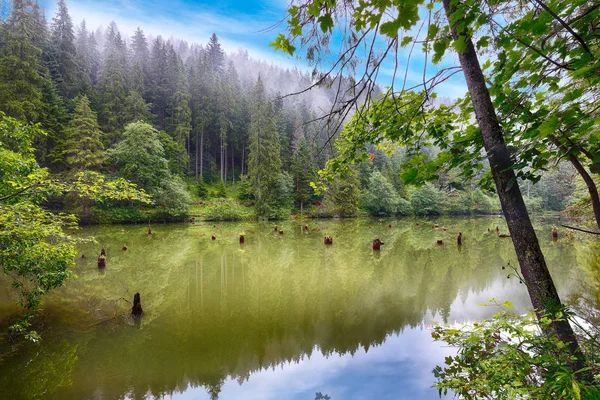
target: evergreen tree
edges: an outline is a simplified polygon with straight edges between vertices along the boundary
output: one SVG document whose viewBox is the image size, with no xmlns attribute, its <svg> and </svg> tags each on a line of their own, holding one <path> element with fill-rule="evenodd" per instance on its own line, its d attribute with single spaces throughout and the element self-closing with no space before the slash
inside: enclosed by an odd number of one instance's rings
<svg viewBox="0 0 600 400">
<path fill-rule="evenodd" d="M 151 111 L 156 117 L 157 126 L 162 129 L 165 127 L 168 102 L 168 89 L 167 62 L 167 49 L 165 44 L 159 35 L 153 43 L 150 59 L 147 89 L 147 100 L 151 105 Z"/>
<path fill-rule="evenodd" d="M 172 96 L 170 109 L 173 141 L 176 143 L 178 149 L 175 162 L 177 166 L 176 173 L 183 173 L 188 157 L 185 151 L 185 147 L 186 141 L 189 137 L 192 128 L 191 123 L 192 114 L 189 106 L 190 98 L 187 79 L 182 63 L 180 61 L 179 66 L 179 71 L 175 94 Z"/>
<path fill-rule="evenodd" d="M 213 33 L 210 38 L 207 47 L 208 58 L 212 71 L 216 73 L 222 73 L 225 59 L 225 54 L 218 40 L 217 34 Z"/>
<path fill-rule="evenodd" d="M 93 56 L 90 47 L 89 39 L 90 37 L 85 20 L 83 20 L 79 26 L 75 40 L 75 50 L 81 74 L 81 87 L 84 92 L 88 90 L 88 88 L 92 86 L 92 70 Z"/>
<path fill-rule="evenodd" d="M 6 22 L 2 24 L 0 34 L 0 109 L 8 115 L 27 122 L 40 122 L 44 113 L 43 88 L 46 78 L 39 72 L 44 70 L 40 63 L 41 49 L 33 43 L 40 42 L 35 26 L 30 2 L 26 0 L 14 0 L 11 13 Z"/>
<path fill-rule="evenodd" d="M 71 121 L 67 130 L 67 138 L 63 146 L 63 152 L 64 162 L 68 168 L 75 171 L 92 170 L 98 170 L 102 164 L 104 159 L 104 148 L 102 142 L 102 133 L 100 130 L 95 113 L 91 110 L 87 96 L 84 95 L 76 99 L 75 115 Z"/>
<path fill-rule="evenodd" d="M 149 53 L 148 43 L 143 31 L 138 27 L 133 36 L 131 45 L 132 53 L 132 64 L 138 64 L 142 67 L 142 71 L 145 77 L 148 73 L 148 65 L 150 56 Z"/>
<path fill-rule="evenodd" d="M 105 140 L 106 144 L 116 143 L 120 137 L 121 130 L 131 117 L 128 112 L 129 107 L 127 88 L 127 70 L 126 47 L 123 41 L 115 23 L 111 22 L 107 31 L 104 55 L 104 64 L 101 72 L 99 92 L 99 121 L 106 136 Z"/>
<path fill-rule="evenodd" d="M 59 0 L 56 14 L 52 21 L 51 40 L 51 50 L 54 54 L 54 59 L 57 64 L 56 74 L 53 78 L 59 92 L 64 98 L 69 99 L 73 97 L 77 90 L 77 86 L 81 84 L 75 44 L 75 38 L 73 25 L 65 0 Z"/>
<path fill-rule="evenodd" d="M 306 202 L 310 200 L 313 194 L 313 190 L 309 183 L 315 181 L 317 176 L 315 170 L 312 154 L 305 138 L 301 138 L 293 156 L 291 170 L 294 183 L 294 196 L 297 203 L 302 211 Z"/>
<path fill-rule="evenodd" d="M 278 176 L 281 172 L 280 144 L 273 111 L 271 103 L 267 101 L 262 81 L 259 77 L 253 92 L 253 100 L 249 130 L 249 139 L 248 170 L 256 200 L 256 211 L 259 216 L 268 216 L 277 205 L 273 200 L 273 194 L 271 190 Z"/>
</svg>

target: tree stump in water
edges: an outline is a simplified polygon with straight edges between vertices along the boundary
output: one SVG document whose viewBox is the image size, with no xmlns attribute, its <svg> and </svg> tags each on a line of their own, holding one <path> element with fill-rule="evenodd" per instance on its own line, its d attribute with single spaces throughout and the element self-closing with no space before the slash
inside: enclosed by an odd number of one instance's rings
<svg viewBox="0 0 600 400">
<path fill-rule="evenodd" d="M 459 246 L 462 245 L 462 232 L 459 232 L 457 239 L 457 243 Z"/>
<path fill-rule="evenodd" d="M 102 248 L 100 254 L 100 256 L 102 256 L 106 257 L 107 255 L 105 248 Z"/>
<path fill-rule="evenodd" d="M 213 234 L 211 238 L 213 241 L 216 240 L 216 236 Z"/>
<path fill-rule="evenodd" d="M 373 242 L 372 246 L 373 250 L 380 250 L 380 246 L 385 244 L 378 238 L 376 238 Z"/>
<path fill-rule="evenodd" d="M 276 224 L 274 227 L 274 232 L 277 232 L 278 231 L 278 227 Z"/>
<path fill-rule="evenodd" d="M 106 256 L 102 255 L 99 255 L 97 260 L 98 262 L 98 268 L 100 268 L 102 269 L 106 267 Z"/>
<path fill-rule="evenodd" d="M 133 317 L 137 317 L 141 316 L 143 312 L 141 304 L 141 300 L 139 292 L 134 295 L 134 300 L 132 310 L 131 312 Z"/>
<path fill-rule="evenodd" d="M 244 235 L 240 235 L 239 241 L 241 245 L 242 244 L 245 242 L 245 238 Z"/>
<path fill-rule="evenodd" d="M 436 245 L 443 245 L 443 240 L 438 239 L 436 243 L 438 244 Z"/>
<path fill-rule="evenodd" d="M 552 232 L 552 238 L 553 240 L 557 240 L 558 238 L 558 231 L 555 229 L 553 229 Z"/>
<path fill-rule="evenodd" d="M 332 236 L 325 236 L 324 239 L 324 244 L 327 245 L 332 245 L 333 241 L 333 240 Z"/>
<path fill-rule="evenodd" d="M 148 235 L 152 235 L 152 231 L 150 227 L 148 227 L 147 235 L 148 233 Z"/>
</svg>

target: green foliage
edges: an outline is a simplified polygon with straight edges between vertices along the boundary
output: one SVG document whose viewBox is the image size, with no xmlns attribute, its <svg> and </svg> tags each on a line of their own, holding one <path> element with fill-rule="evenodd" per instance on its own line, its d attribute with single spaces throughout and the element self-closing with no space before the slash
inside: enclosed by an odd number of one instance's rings
<svg viewBox="0 0 600 400">
<path fill-rule="evenodd" d="M 107 198 L 118 200 L 138 200 L 149 203 L 149 197 L 126 181 L 120 180 L 107 181 L 104 176 L 93 172 L 79 172 L 73 175 L 69 181 L 61 181 L 48 178 L 48 170 L 39 167 L 34 157 L 32 145 L 34 137 L 46 134 L 34 125 L 25 125 L 0 113 L 0 263 L 4 273 L 12 278 L 12 287 L 20 292 L 20 304 L 26 311 L 25 316 L 12 327 L 12 332 L 25 335 L 34 341 L 39 338 L 35 332 L 29 332 L 31 318 L 39 307 L 42 295 L 49 291 L 62 285 L 70 275 L 68 268 L 74 262 L 76 238 L 67 233 L 76 228 L 76 218 L 71 215 L 50 213 L 39 205 L 50 195 L 71 195 L 92 200 Z"/>
<path fill-rule="evenodd" d="M 420 187 L 413 189 L 410 196 L 413 209 L 415 214 L 420 215 L 438 215 L 442 213 L 441 203 L 443 199 L 443 194 L 431 184 L 428 183 Z"/>
<path fill-rule="evenodd" d="M 438 366 L 432 371 L 438 380 L 436 385 L 441 395 L 451 391 L 465 399 L 479 399 L 483 398 L 508 399 L 532 398 L 537 399 L 579 399 L 590 400 L 600 398 L 600 389 L 592 383 L 580 381 L 574 374 L 570 366 L 570 354 L 567 345 L 554 336 L 544 335 L 542 332 L 548 329 L 554 318 L 546 316 L 538 320 L 535 315 L 518 315 L 512 311 L 510 302 L 504 302 L 500 311 L 493 318 L 474 323 L 466 328 L 436 326 L 431 334 L 436 341 L 442 341 L 457 349 L 456 356 L 447 356 L 444 367 Z M 588 363 L 595 374 L 599 374 L 597 353 L 588 353 Z M 553 320 L 561 320 L 567 316 L 560 311 Z M 598 336 L 591 334 L 592 339 Z M 589 340 L 589 336 L 581 339 Z"/>
<path fill-rule="evenodd" d="M 263 82 L 259 79 L 254 89 L 253 105 L 249 130 L 250 141 L 248 159 L 248 174 L 253 187 L 257 214 L 262 217 L 273 217 L 272 211 L 280 207 L 280 190 L 272 191 L 276 184 L 281 189 L 284 185 L 280 185 L 279 176 L 282 166 L 280 155 L 280 143 L 271 103 L 266 100 Z"/>
<path fill-rule="evenodd" d="M 90 170 L 98 170 L 104 161 L 104 148 L 101 139 L 102 133 L 99 128 L 95 114 L 90 108 L 87 96 L 83 96 L 76 100 L 75 114 L 66 132 L 66 139 L 61 146 L 63 150 L 59 157 L 69 169 L 77 171 Z"/>
<path fill-rule="evenodd" d="M 243 200 L 253 200 L 254 198 L 253 192 L 250 179 L 247 175 L 241 175 L 240 180 L 237 186 L 238 192 L 238 199 Z"/>
<path fill-rule="evenodd" d="M 204 219 L 211 221 L 238 221 L 248 219 L 252 214 L 247 208 L 228 200 L 216 200 L 209 204 L 206 208 L 203 208 L 204 214 Z"/>
<path fill-rule="evenodd" d="M 317 176 L 313 159 L 309 146 L 304 137 L 302 137 L 293 156 L 291 170 L 292 176 L 294 183 L 294 197 L 297 204 L 302 208 L 306 202 L 310 201 L 314 193 L 310 183 L 315 180 Z"/>
<path fill-rule="evenodd" d="M 113 162 L 120 167 L 119 172 L 120 176 L 137 184 L 154 196 L 157 204 L 176 209 L 182 209 L 192 201 L 182 178 L 172 175 L 168 167 L 168 161 L 164 156 L 164 150 L 158 131 L 148 124 L 143 122 L 136 122 L 126 126 L 122 140 L 113 148 L 107 151 L 108 155 Z"/>
<path fill-rule="evenodd" d="M 174 209 L 152 208 L 142 209 L 138 207 L 125 207 L 111 206 L 106 208 L 102 206 L 95 206 L 90 208 L 89 217 L 89 222 L 95 224 L 120 224 L 158 222 L 182 222 L 189 218 L 188 212 Z"/>
<path fill-rule="evenodd" d="M 360 199 L 360 193 L 359 182 L 355 173 L 343 179 L 337 180 L 331 183 L 325 195 L 324 203 L 325 203 L 327 207 L 332 207 L 339 216 L 344 217 L 352 217 L 357 215 Z"/>
<path fill-rule="evenodd" d="M 388 216 L 395 215 L 398 209 L 399 197 L 393 186 L 388 181 L 380 172 L 376 171 L 371 174 L 369 181 L 369 185 L 364 196 L 365 207 L 372 215 L 379 216 Z"/>
</svg>

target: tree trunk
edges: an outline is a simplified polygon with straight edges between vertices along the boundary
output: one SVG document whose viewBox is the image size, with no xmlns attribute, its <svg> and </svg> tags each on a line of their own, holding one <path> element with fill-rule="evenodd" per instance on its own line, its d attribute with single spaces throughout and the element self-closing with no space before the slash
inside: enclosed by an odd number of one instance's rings
<svg viewBox="0 0 600 400">
<path fill-rule="evenodd" d="M 232 159 L 231 157 L 232 163 L 232 184 L 235 184 L 235 156 L 234 147 L 232 144 L 232 153 L 231 151 Z"/>
<path fill-rule="evenodd" d="M 241 167 L 241 174 L 243 175 L 245 172 L 245 144 L 243 144 L 242 147 Z"/>
<path fill-rule="evenodd" d="M 203 126 L 201 130 L 200 147 L 200 178 L 203 179 L 203 165 L 204 143 L 204 139 L 203 141 L 204 135 L 204 128 Z"/>
<path fill-rule="evenodd" d="M 198 135 L 196 131 L 196 138 L 195 143 L 196 141 L 195 162 L 195 182 L 198 183 L 198 177 L 199 179 L 198 172 L 198 160 L 199 156 L 198 145 Z"/>
<path fill-rule="evenodd" d="M 188 161 L 187 165 L 188 173 L 191 172 L 191 134 L 188 134 L 187 139 L 187 149 Z"/>
<path fill-rule="evenodd" d="M 503 137 L 502 129 L 497 120 L 496 114 L 472 40 L 465 30 L 458 32 L 456 27 L 461 21 L 452 22 L 451 16 L 459 3 L 452 0 L 442 0 L 454 40 L 462 36 L 466 44 L 465 52 L 457 52 L 471 98 L 476 118 L 480 128 L 490 167 L 516 253 L 532 304 L 539 318 L 548 313 L 552 317 L 563 308 L 558 294 L 549 272 L 530 219 L 513 170 L 511 157 Z M 571 366 L 575 372 L 585 367 L 585 360 L 569 321 L 555 321 L 546 334 L 555 335 L 562 341 L 567 344 L 574 359 Z M 590 372 L 577 374 L 579 378 L 588 381 L 594 381 Z"/>
<path fill-rule="evenodd" d="M 577 171 L 581 176 L 586 184 L 591 198 L 592 207 L 598 228 L 600 229 L 600 198 L 597 187 L 593 179 L 576 156 L 569 152 L 569 149 L 559 141 L 557 137 L 553 135 L 548 136 L 563 153 L 568 155 L 569 160 Z"/>
</svg>

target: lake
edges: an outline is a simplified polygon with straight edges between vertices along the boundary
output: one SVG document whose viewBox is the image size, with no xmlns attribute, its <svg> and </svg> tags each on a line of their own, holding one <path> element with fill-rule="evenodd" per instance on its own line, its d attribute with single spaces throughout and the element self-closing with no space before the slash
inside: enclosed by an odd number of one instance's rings
<svg viewBox="0 0 600 400">
<path fill-rule="evenodd" d="M 453 351 L 430 339 L 430 326 L 434 323 L 461 324 L 491 316 L 497 309 L 478 305 L 492 298 L 512 301 L 520 313 L 531 307 L 526 290 L 516 277 L 506 278 L 517 260 L 510 239 L 496 237 L 495 227 L 506 233 L 505 221 L 497 217 L 474 218 L 317 220 L 277 222 L 284 235 L 274 231 L 274 223 L 211 223 L 152 225 L 153 236 L 146 235 L 146 225 L 119 225 L 92 227 L 77 231 L 77 236 L 94 236 L 97 242 L 83 244 L 73 270 L 77 277 L 45 298 L 41 322 L 42 345 L 30 346 L 10 355 L 5 341 L 0 368 L 0 399 L 314 399 L 316 392 L 338 399 L 439 399 L 431 369 Z M 561 234 L 557 243 L 551 240 L 552 221 L 535 226 L 550 269 L 563 298 L 578 289 L 579 271 L 575 265 L 586 246 Z M 16 310 L 14 295 L 5 290 L 0 292 L 0 317 L 4 323 Z M 135 292 L 140 292 L 144 316 L 135 322 L 126 314 Z M 107 269 L 98 271 L 96 259 L 103 246 L 107 252 Z M 372 241 L 378 236 L 385 243 L 378 252 L 372 250 Z M 324 246 L 323 235 L 332 235 L 334 245 Z M 458 231 L 463 233 L 463 246 L 456 245 Z M 245 233 L 245 244 L 239 244 L 239 233 Z"/>
</svg>

